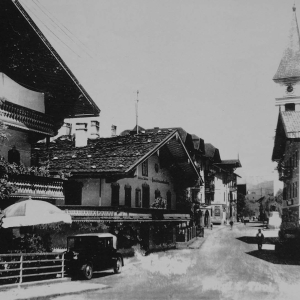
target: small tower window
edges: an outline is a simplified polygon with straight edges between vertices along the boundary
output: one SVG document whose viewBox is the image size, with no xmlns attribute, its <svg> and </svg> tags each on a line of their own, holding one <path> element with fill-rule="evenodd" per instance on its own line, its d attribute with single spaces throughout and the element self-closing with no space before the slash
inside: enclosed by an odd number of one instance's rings
<svg viewBox="0 0 300 300">
<path fill-rule="evenodd" d="M 289 104 L 285 104 L 285 111 L 295 111 L 295 104 L 293 103 L 287 103 Z"/>
<path fill-rule="evenodd" d="M 155 199 L 156 199 L 161 196 L 161 194 L 159 190 L 157 188 L 155 191 Z"/>
</svg>

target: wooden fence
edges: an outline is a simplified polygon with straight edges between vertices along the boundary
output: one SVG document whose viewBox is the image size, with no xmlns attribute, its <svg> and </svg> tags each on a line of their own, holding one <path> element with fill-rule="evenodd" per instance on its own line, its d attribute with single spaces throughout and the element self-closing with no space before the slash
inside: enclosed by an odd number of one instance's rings
<svg viewBox="0 0 300 300">
<path fill-rule="evenodd" d="M 63 278 L 65 275 L 65 262 L 64 253 L 20 253 L 16 254 L 0 254 L 0 286 L 4 284 L 8 284 L 17 283 L 21 284 L 25 281 L 47 279 L 59 277 Z"/>
</svg>

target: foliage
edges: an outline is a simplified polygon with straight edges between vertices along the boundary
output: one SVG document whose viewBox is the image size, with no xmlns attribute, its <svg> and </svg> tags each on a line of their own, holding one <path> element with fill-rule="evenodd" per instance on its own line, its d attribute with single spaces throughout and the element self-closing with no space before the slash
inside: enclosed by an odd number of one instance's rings
<svg viewBox="0 0 300 300">
<path fill-rule="evenodd" d="M 7 140 L 9 135 L 6 130 L 7 130 L 7 126 L 3 124 L 4 123 L 0 121 L 0 141 Z M 0 105 L 1 103 L 1 98 L 0 100 Z"/>
<path fill-rule="evenodd" d="M 167 201 L 165 199 L 161 197 L 157 197 L 151 206 L 151 208 L 164 209 L 168 208 L 167 207 Z"/>
<path fill-rule="evenodd" d="M 237 212 L 239 216 L 249 217 L 254 215 L 255 213 L 253 209 L 250 206 L 246 199 L 245 195 L 238 193 L 237 198 Z"/>
</svg>

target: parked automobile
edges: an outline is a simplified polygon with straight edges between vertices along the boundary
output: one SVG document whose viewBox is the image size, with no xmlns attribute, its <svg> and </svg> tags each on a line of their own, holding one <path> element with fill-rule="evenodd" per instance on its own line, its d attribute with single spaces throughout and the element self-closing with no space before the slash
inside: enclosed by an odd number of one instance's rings
<svg viewBox="0 0 300 300">
<path fill-rule="evenodd" d="M 67 251 L 65 255 L 67 272 L 73 277 L 80 275 L 84 278 L 89 280 L 92 278 L 94 271 L 101 271 L 111 269 L 113 269 L 114 273 L 121 273 L 122 268 L 124 265 L 122 254 L 117 251 L 117 237 L 109 233 L 94 233 L 90 234 L 80 234 L 67 237 Z"/>
</svg>

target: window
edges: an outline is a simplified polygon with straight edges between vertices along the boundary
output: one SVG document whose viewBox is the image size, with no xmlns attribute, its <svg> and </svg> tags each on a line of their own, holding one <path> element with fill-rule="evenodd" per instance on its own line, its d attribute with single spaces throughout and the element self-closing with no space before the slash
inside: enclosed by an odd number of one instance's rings
<svg viewBox="0 0 300 300">
<path fill-rule="evenodd" d="M 167 209 L 171 209 L 171 202 L 172 204 L 171 199 L 172 195 L 170 191 L 168 191 L 167 194 Z"/>
<path fill-rule="evenodd" d="M 155 199 L 161 196 L 161 194 L 159 190 L 157 188 L 155 191 Z"/>
<path fill-rule="evenodd" d="M 112 183 L 111 186 L 112 191 L 111 196 L 111 205 L 114 206 L 119 206 L 119 193 L 120 187 L 118 183 Z"/>
<path fill-rule="evenodd" d="M 292 184 L 292 198 L 294 198 L 295 190 L 295 186 L 293 182 Z"/>
<path fill-rule="evenodd" d="M 298 182 L 295 182 L 295 197 L 298 197 Z"/>
<path fill-rule="evenodd" d="M 142 186 L 142 207 L 145 208 L 149 208 L 150 204 L 150 188 L 148 184 L 144 183 Z"/>
<path fill-rule="evenodd" d="M 10 164 L 15 163 L 18 165 L 20 165 L 20 154 L 18 150 L 17 151 L 16 146 L 13 146 L 8 152 L 8 161 Z"/>
<path fill-rule="evenodd" d="M 147 160 L 143 162 L 142 165 L 142 176 L 148 176 L 148 160 Z"/>
<path fill-rule="evenodd" d="M 135 206 L 137 207 L 141 207 L 141 189 L 139 188 L 138 187 L 135 191 Z"/>
<path fill-rule="evenodd" d="M 131 191 L 132 189 L 130 185 L 126 184 L 124 188 L 125 190 L 125 206 L 130 207 L 131 207 Z"/>
</svg>

